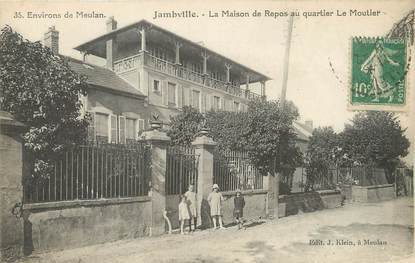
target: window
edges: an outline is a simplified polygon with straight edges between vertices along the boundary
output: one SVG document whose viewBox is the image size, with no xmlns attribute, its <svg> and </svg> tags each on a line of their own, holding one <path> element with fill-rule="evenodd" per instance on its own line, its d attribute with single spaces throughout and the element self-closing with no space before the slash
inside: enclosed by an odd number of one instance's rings
<svg viewBox="0 0 415 263">
<path fill-rule="evenodd" d="M 153 92 L 159 93 L 160 91 L 160 81 L 158 80 L 153 80 Z"/>
<path fill-rule="evenodd" d="M 240 111 L 240 103 L 235 101 L 234 102 L 234 108 L 233 106 L 234 110 L 235 111 L 237 112 Z"/>
<path fill-rule="evenodd" d="M 192 107 L 199 110 L 200 112 L 200 91 L 194 90 L 192 90 Z"/>
<path fill-rule="evenodd" d="M 126 139 L 129 140 L 134 140 L 136 139 L 137 131 L 137 125 L 136 127 L 137 120 L 135 119 L 127 118 L 126 121 Z"/>
<path fill-rule="evenodd" d="M 176 84 L 172 83 L 169 82 L 168 85 L 168 104 L 174 106 L 176 106 Z"/>
<path fill-rule="evenodd" d="M 95 114 L 96 130 L 96 134 L 97 136 L 106 137 L 108 138 L 108 131 L 109 133 L 108 124 L 108 120 L 109 116 L 107 114 L 97 113 Z"/>
<path fill-rule="evenodd" d="M 213 99 L 213 109 L 215 110 L 219 110 L 220 108 L 220 97 L 216 96 L 214 96 Z"/>
</svg>

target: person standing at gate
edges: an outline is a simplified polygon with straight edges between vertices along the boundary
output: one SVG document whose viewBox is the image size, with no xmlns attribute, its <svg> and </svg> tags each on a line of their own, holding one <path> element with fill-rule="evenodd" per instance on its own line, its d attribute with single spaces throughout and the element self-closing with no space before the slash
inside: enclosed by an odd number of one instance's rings
<svg viewBox="0 0 415 263">
<path fill-rule="evenodd" d="M 234 198 L 234 217 L 238 225 L 238 229 L 240 229 L 244 227 L 243 224 L 244 223 L 243 216 L 243 209 L 245 205 L 245 201 L 240 190 L 236 190 L 236 195 Z"/>
<path fill-rule="evenodd" d="M 217 220 L 219 221 L 220 229 L 224 229 L 222 219 L 221 206 L 224 199 L 222 195 L 219 191 L 219 186 L 215 183 L 212 188 L 214 190 L 209 194 L 208 199 L 208 201 L 210 205 L 211 216 L 213 221 L 214 227 L 215 230 L 217 227 Z"/>
<path fill-rule="evenodd" d="M 188 190 L 184 195 L 186 196 L 187 200 L 188 208 L 190 216 L 189 223 L 189 231 L 192 231 L 191 224 L 193 219 L 194 226 L 193 231 L 196 231 L 197 223 L 197 208 L 196 210 L 197 203 L 196 194 L 194 191 L 194 187 L 191 183 L 188 188 Z"/>
<path fill-rule="evenodd" d="M 180 231 L 181 234 L 184 234 L 184 229 L 185 221 L 188 220 L 190 221 L 190 217 L 187 203 L 187 199 L 185 195 L 182 195 L 181 197 L 181 201 L 178 208 L 179 212 Z M 189 231 L 190 233 L 190 228 Z"/>
</svg>

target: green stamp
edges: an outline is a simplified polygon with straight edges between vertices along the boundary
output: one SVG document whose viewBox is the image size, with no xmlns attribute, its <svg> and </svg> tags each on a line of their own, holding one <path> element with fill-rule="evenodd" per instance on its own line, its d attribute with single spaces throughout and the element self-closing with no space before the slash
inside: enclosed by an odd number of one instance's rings
<svg viewBox="0 0 415 263">
<path fill-rule="evenodd" d="M 375 38 L 355 37 L 352 42 L 352 81 L 350 101 L 352 106 L 364 105 L 395 106 L 404 106 L 406 101 L 406 83 L 405 79 L 407 64 L 406 44 L 404 39 Z"/>
</svg>

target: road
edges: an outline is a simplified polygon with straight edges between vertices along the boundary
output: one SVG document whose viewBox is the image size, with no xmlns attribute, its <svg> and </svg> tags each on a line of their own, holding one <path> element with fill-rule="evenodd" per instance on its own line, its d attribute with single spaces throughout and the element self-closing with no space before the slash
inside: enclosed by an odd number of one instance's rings
<svg viewBox="0 0 415 263">
<path fill-rule="evenodd" d="M 349 262 L 415 262 L 412 256 L 414 245 L 414 215 L 412 198 L 401 198 L 391 201 L 372 204 L 348 204 L 341 208 L 325 210 L 282 218 L 277 221 L 269 221 L 249 227 L 245 230 L 238 230 L 234 227 L 230 227 L 224 230 L 211 230 L 201 231 L 188 235 L 173 234 L 160 237 L 127 240 L 82 248 L 31 256 L 21 261 L 38 263 L 49 262 L 63 263 L 116 262 L 158 262 L 202 262 L 206 263 L 235 262 L 241 263 L 248 262 Z"/>
</svg>

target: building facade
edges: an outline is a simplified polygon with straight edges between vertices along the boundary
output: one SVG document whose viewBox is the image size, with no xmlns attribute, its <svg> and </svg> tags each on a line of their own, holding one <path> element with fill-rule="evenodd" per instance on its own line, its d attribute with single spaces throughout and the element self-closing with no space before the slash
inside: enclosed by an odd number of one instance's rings
<svg viewBox="0 0 415 263">
<path fill-rule="evenodd" d="M 210 110 L 243 111 L 247 109 L 248 101 L 255 98 L 265 98 L 265 84 L 270 78 L 260 73 L 219 54 L 199 44 L 186 39 L 144 20 L 135 23 L 122 28 L 117 28 L 117 23 L 112 17 L 107 20 L 107 33 L 76 47 L 85 57 L 95 56 L 106 60 L 106 68 L 80 61 L 71 60 L 73 69 L 82 74 L 87 75 L 88 80 L 93 87 L 85 100 L 86 108 L 94 117 L 94 131 L 97 137 L 112 142 L 122 143 L 129 139 L 136 138 L 139 131 L 146 128 L 152 115 L 158 115 L 160 120 L 168 126 L 170 117 L 180 112 L 183 106 L 191 106 L 203 113 Z M 250 90 L 253 84 L 261 87 L 261 94 L 256 94 Z M 111 80 L 103 81 L 97 80 L 104 75 Z"/>
</svg>

